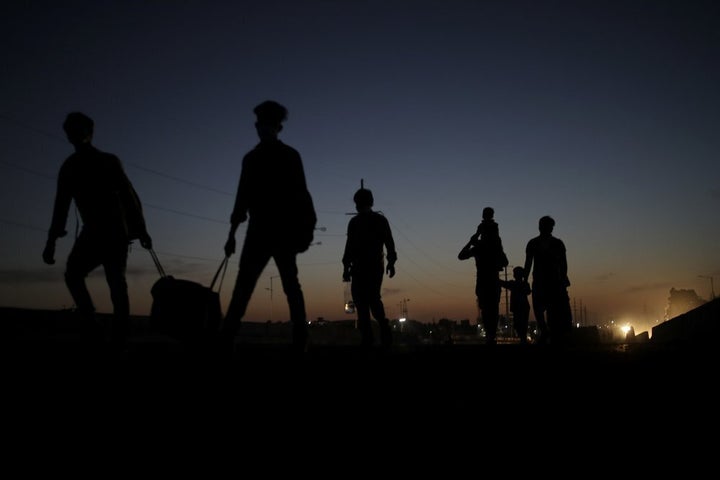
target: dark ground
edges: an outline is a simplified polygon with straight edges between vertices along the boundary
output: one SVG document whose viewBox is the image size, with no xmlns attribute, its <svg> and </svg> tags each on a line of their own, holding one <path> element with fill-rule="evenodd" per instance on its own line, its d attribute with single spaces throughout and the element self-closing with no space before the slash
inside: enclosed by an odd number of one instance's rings
<svg viewBox="0 0 720 480">
<path fill-rule="evenodd" d="M 124 352 L 112 351 L 105 343 L 84 339 L 70 312 L 21 310 L 1 308 L 5 350 L 9 357 L 6 366 L 22 380 L 24 370 L 33 371 L 51 381 L 62 378 L 151 389 L 166 381 L 168 388 L 204 384 L 224 389 L 245 389 L 245 384 L 256 384 L 264 389 L 283 388 L 296 385 L 309 395 L 327 390 L 337 393 L 344 388 L 367 390 L 382 388 L 383 395 L 448 395 L 461 401 L 476 397 L 477 391 L 505 389 L 533 392 L 555 390 L 611 392 L 616 388 L 628 393 L 660 395 L 671 389 L 700 390 L 716 384 L 719 353 L 715 343 L 654 343 L 650 341 L 627 343 L 577 342 L 568 346 L 501 344 L 492 347 L 481 344 L 410 344 L 398 342 L 388 352 L 378 348 L 366 352 L 352 339 L 316 342 L 302 356 L 292 351 L 287 337 L 268 338 L 258 334 L 238 337 L 234 354 L 221 354 L 215 349 L 203 350 L 192 348 L 172 337 L 145 329 L 135 329 Z"/>
<path fill-rule="evenodd" d="M 166 336 L 136 331 L 126 352 L 118 353 L 85 341 L 57 312 L 21 312 L 0 308 L 4 327 L 2 368 L 3 430 L 7 457 L 22 459 L 22 468 L 49 466 L 53 472 L 90 471 L 92 478 L 123 472 L 128 476 L 175 473 L 206 478 L 218 467 L 226 472 L 273 471 L 290 466 L 305 473 L 364 472 L 369 475 L 388 468 L 397 473 L 448 475 L 450 471 L 482 470 L 483 464 L 568 474 L 578 473 L 569 458 L 585 458 L 583 472 L 618 462 L 617 457 L 642 450 L 653 457 L 653 465 L 671 465 L 684 469 L 699 462 L 696 452 L 711 445 L 702 440 L 718 428 L 718 353 L 714 342 L 701 344 L 602 344 L 559 347 L 514 344 L 394 345 L 390 351 L 364 351 L 352 343 L 312 345 L 304 355 L 297 355 L 283 341 L 265 342 L 260 338 L 240 340 L 232 356 L 189 350 Z M 637 465 L 646 474 L 648 463 Z"/>
</svg>

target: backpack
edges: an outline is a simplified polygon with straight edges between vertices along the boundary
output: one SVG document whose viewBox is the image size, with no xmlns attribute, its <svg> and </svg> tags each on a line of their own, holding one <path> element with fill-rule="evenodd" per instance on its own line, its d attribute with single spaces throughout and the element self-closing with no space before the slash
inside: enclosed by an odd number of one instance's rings
<svg viewBox="0 0 720 480">
<path fill-rule="evenodd" d="M 304 252 L 308 249 L 314 238 L 314 232 L 317 222 L 317 218 L 312 197 L 307 190 L 294 206 L 295 211 L 289 219 L 289 225 L 291 233 L 290 238 L 294 251 L 298 253 Z"/>
</svg>

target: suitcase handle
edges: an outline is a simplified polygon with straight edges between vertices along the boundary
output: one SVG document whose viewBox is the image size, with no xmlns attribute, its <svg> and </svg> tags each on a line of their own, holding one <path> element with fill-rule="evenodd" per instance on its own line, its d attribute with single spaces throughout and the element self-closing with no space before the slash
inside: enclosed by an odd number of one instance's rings
<svg viewBox="0 0 720 480">
<path fill-rule="evenodd" d="M 219 293 L 223 282 L 229 258 L 228 256 L 225 256 L 221 262 L 220 266 L 216 272 L 210 285 L 210 289 L 213 289 L 216 282 L 221 271 L 222 271 L 222 275 L 220 278 L 220 282 L 218 286 L 218 293 Z"/>
<path fill-rule="evenodd" d="M 164 270 L 160 263 L 158 258 L 154 250 L 155 249 L 150 248 L 149 251 L 153 261 L 161 277 L 166 277 L 166 275 Z"/>
<path fill-rule="evenodd" d="M 218 294 L 222 285 L 227 267 L 229 257 L 225 256 L 221 262 L 220 266 L 216 272 L 210 285 L 210 290 L 213 290 L 215 284 L 222 270 L 222 275 L 220 278 L 220 282 L 218 286 Z M 160 262 L 154 249 L 149 249 L 150 254 L 155 265 L 161 277 L 165 277 L 167 276 Z"/>
</svg>

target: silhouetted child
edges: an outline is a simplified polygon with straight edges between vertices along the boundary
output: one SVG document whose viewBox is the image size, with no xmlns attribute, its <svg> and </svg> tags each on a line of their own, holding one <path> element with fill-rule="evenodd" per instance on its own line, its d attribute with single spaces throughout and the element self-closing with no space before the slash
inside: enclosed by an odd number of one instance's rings
<svg viewBox="0 0 720 480">
<path fill-rule="evenodd" d="M 482 214 L 482 219 L 481 223 L 478 227 L 477 233 L 479 234 L 483 233 L 488 236 L 492 236 L 494 235 L 499 237 L 499 228 L 497 224 L 494 219 L 494 209 L 491 207 L 484 207 Z"/>
<path fill-rule="evenodd" d="M 371 210 L 375 200 L 371 191 L 361 187 L 353 196 L 357 213 L 348 223 L 346 243 L 342 260 L 343 266 L 343 281 L 351 283 L 351 292 L 357 315 L 362 346 L 369 348 L 374 344 L 374 338 L 371 321 L 371 314 L 378 323 L 381 345 L 386 348 L 392 344 L 392 338 L 389 321 L 386 317 L 383 303 L 381 299 L 381 288 L 385 272 L 391 279 L 395 274 L 395 264 L 397 257 L 394 241 L 389 223 L 382 213 Z M 384 256 L 387 260 L 386 268 Z"/>
<path fill-rule="evenodd" d="M 500 284 L 510 292 L 510 310 L 513 315 L 513 325 L 521 344 L 526 344 L 529 320 L 530 304 L 528 297 L 531 293 L 530 284 L 526 281 L 523 267 L 517 266 L 513 268 L 513 280 L 500 280 Z"/>
</svg>

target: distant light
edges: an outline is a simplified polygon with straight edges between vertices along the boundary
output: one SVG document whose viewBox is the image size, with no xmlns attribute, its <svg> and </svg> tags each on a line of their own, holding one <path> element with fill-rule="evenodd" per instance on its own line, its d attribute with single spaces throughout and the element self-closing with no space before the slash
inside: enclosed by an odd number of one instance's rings
<svg viewBox="0 0 720 480">
<path fill-rule="evenodd" d="M 401 317 L 400 319 L 399 317 L 399 322 L 405 322 L 406 320 L 406 318 L 405 317 Z"/>
</svg>

